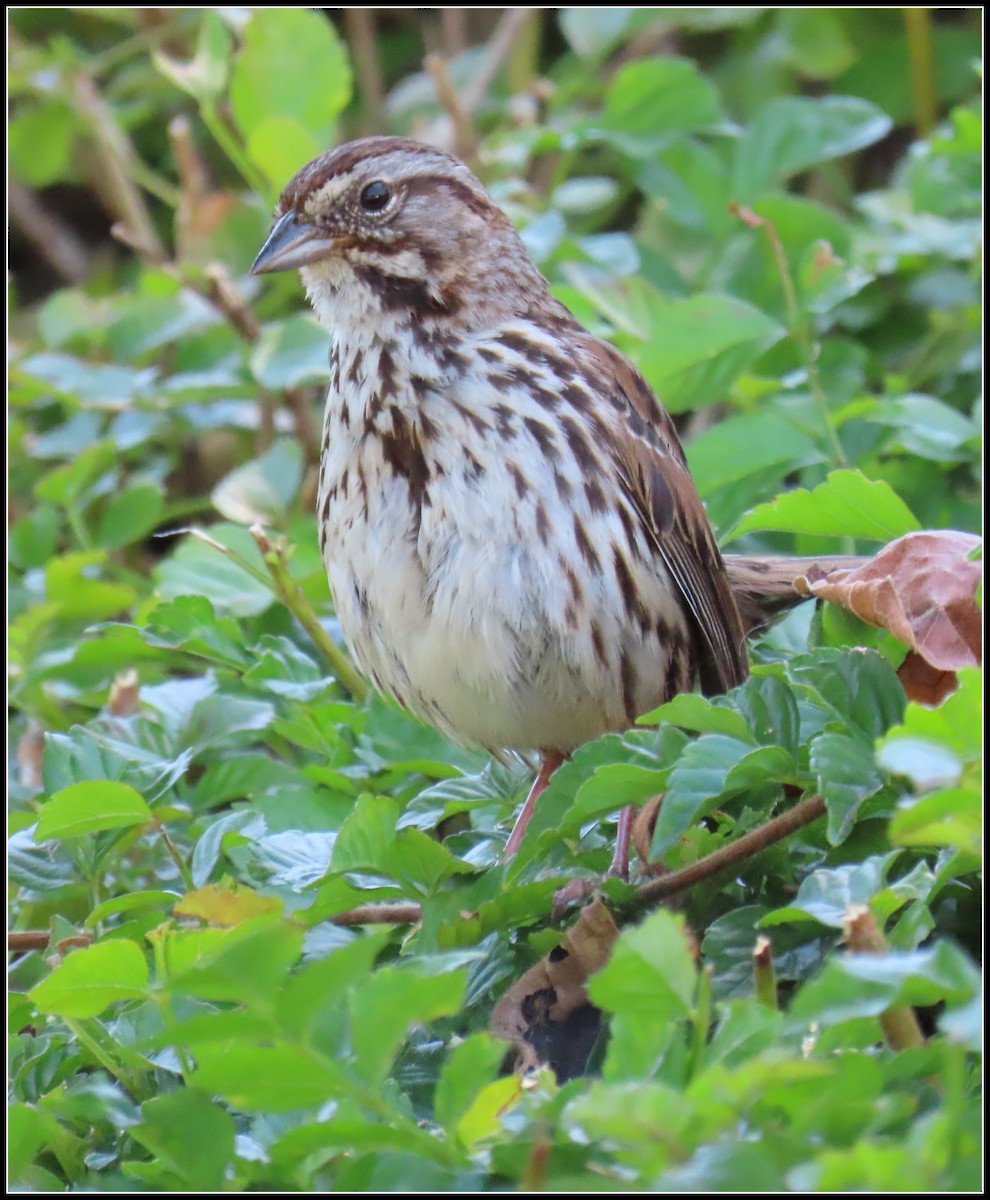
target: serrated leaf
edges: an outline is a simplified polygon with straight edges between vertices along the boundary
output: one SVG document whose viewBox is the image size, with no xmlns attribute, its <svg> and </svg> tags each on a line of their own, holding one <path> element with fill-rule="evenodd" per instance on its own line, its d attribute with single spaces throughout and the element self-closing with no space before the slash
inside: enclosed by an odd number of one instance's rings
<svg viewBox="0 0 990 1200">
<path fill-rule="evenodd" d="M 271 117 L 284 118 L 296 123 L 322 147 L 331 145 L 335 121 L 351 98 L 351 72 L 346 51 L 332 23 L 318 10 L 296 9 L 255 9 L 244 31 L 242 48 L 235 62 L 230 85 L 231 105 L 235 121 L 248 142 L 256 129 Z M 273 182 L 281 186 L 285 177 L 269 173 L 273 164 L 263 158 L 255 160 Z"/>
<path fill-rule="evenodd" d="M 152 812 L 145 800 L 134 788 L 125 783 L 106 780 L 78 782 L 57 792 L 42 807 L 34 835 L 39 842 L 52 838 L 72 838 L 95 832 L 150 823 L 154 820 Z"/>
<path fill-rule="evenodd" d="M 697 693 L 681 693 L 672 700 L 638 719 L 637 724 L 655 724 L 666 721 L 681 728 L 700 733 L 722 733 L 740 741 L 752 741 L 752 732 L 742 714 L 724 704 L 719 704 Z"/>
<path fill-rule="evenodd" d="M 667 300 L 658 293 L 645 295 L 648 303 L 638 317 L 640 331 L 635 337 L 617 335 L 617 343 L 629 353 L 667 407 L 676 412 L 695 408 L 722 398 L 736 378 L 764 351 L 785 335 L 782 327 L 765 313 L 736 297 L 713 294 L 696 295 L 686 299 Z"/>
<path fill-rule="evenodd" d="M 228 1167 L 234 1156 L 235 1125 L 232 1116 L 201 1093 L 188 1089 L 180 1091 L 155 1097 L 142 1105 L 142 1123 L 129 1129 L 129 1134 L 151 1151 L 155 1158 L 185 1182 L 191 1190 L 205 1193 L 220 1190 Z"/>
<path fill-rule="evenodd" d="M 846 536 L 888 541 L 921 527 L 907 507 L 886 482 L 869 480 L 860 471 L 836 470 L 829 473 L 826 482 L 811 490 L 797 488 L 779 495 L 772 502 L 752 508 L 729 532 L 723 540 L 730 541 L 746 533 L 763 529 L 830 536 Z"/>
<path fill-rule="evenodd" d="M 112 498 L 102 516 L 97 534 L 97 541 L 103 547 L 112 549 L 125 546 L 140 539 L 152 531 L 160 522 L 164 506 L 164 498 L 160 488 L 146 483 L 126 489 Z"/>
<path fill-rule="evenodd" d="M 737 144 L 734 183 L 737 200 L 746 203 L 756 200 L 764 191 L 797 172 L 872 144 L 887 134 L 892 124 L 890 118 L 873 104 L 857 98 L 830 95 L 817 98 L 786 96 L 774 98 L 760 110 Z"/>
<path fill-rule="evenodd" d="M 395 967 L 381 968 L 356 986 L 349 999 L 356 1059 L 355 1066 L 367 1081 L 377 1084 L 383 1079 L 411 1024 L 425 1022 L 455 1013 L 462 1003 L 466 982 L 466 972 L 462 969 L 431 975 L 417 973 L 429 965 L 427 959 L 406 969 Z"/>
<path fill-rule="evenodd" d="M 727 792 L 750 788 L 772 779 L 792 777 L 794 769 L 792 756 L 780 746 L 754 747 L 749 743 L 717 733 L 704 735 L 687 746 L 671 773 L 657 819 L 651 851 L 651 858 L 658 858 L 673 846 L 694 822 L 711 810 L 717 799 Z"/>
<path fill-rule="evenodd" d="M 235 469 L 213 491 L 211 499 L 218 512 L 227 519 L 245 525 L 258 523 L 280 525 L 286 521 L 298 492 L 302 477 L 303 461 L 302 447 L 294 439 L 279 439 L 263 455 Z"/>
<path fill-rule="evenodd" d="M 637 60 L 626 64 L 615 73 L 610 83 L 601 120 L 605 127 L 622 135 L 632 134 L 642 136 L 652 141 L 672 132 L 688 132 L 716 124 L 720 118 L 717 92 L 709 79 L 699 73 L 695 64 L 688 59 L 665 56 Z"/>
<path fill-rule="evenodd" d="M 828 839 L 831 845 L 839 845 L 848 837 L 855 822 L 857 813 L 864 800 L 878 792 L 885 782 L 876 764 L 872 747 L 861 739 L 841 733 L 827 731 L 819 734 L 810 743 L 809 752 L 810 766 L 816 776 L 818 788 L 825 801 L 828 814 Z"/>
<path fill-rule="evenodd" d="M 124 939 L 115 939 L 72 951 L 51 974 L 32 989 L 29 995 L 42 1011 L 73 1018 L 95 1017 L 114 1001 L 139 997 L 145 994 L 149 979 L 147 961 L 135 942 Z"/>
<path fill-rule="evenodd" d="M 285 1112 L 317 1105 L 333 1097 L 348 1093 L 348 1086 L 342 1066 L 300 1046 L 281 1043 L 273 1045 L 254 1045 L 237 1042 L 213 1046 L 200 1046 L 197 1051 L 197 1066 L 190 1079 L 191 1085 L 205 1092 L 222 1095 L 235 1107 L 249 1111 Z"/>
<path fill-rule="evenodd" d="M 607 965 L 591 978 L 587 986 L 588 994 L 596 1004 L 614 1013 L 641 1013 L 667 1020 L 688 1016 L 691 1011 L 698 977 L 697 966 L 689 943 L 684 917 L 660 909 L 639 925 L 625 929 L 613 948 Z"/>
</svg>

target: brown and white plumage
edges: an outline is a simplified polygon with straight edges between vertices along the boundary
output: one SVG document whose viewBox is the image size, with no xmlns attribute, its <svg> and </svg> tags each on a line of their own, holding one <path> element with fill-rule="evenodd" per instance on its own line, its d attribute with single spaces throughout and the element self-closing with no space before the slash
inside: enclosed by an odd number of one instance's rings
<svg viewBox="0 0 990 1200">
<path fill-rule="evenodd" d="M 725 691 L 747 676 L 745 637 L 720 556 L 670 418 L 634 367 L 613 347 L 593 337 L 552 296 L 514 228 L 464 164 L 440 151 L 404 139 L 368 138 L 331 151 L 300 171 L 281 195 L 277 224 L 254 266 L 258 272 L 299 267 L 311 302 L 332 336 L 318 513 L 322 549 L 343 631 L 361 669 L 403 705 L 456 738 L 500 751 L 539 749 L 551 762 L 604 731 L 626 729 L 640 713 L 701 682 L 706 691 Z"/>
</svg>

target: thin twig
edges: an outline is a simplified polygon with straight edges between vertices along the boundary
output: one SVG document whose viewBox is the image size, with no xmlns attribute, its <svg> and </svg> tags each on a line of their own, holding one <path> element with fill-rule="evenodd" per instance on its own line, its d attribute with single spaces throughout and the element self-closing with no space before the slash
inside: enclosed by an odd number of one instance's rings
<svg viewBox="0 0 990 1200">
<path fill-rule="evenodd" d="M 902 10 L 904 15 L 909 53 L 915 114 L 916 131 L 919 138 L 927 137 L 937 121 L 937 101 L 934 71 L 933 47 L 930 10 L 923 7 L 906 7 Z"/>
<path fill-rule="evenodd" d="M 443 7 L 440 11 L 442 37 L 444 48 L 444 53 L 447 58 L 455 57 L 464 51 L 468 45 L 466 12 L 465 8 Z"/>
<path fill-rule="evenodd" d="M 526 23 L 537 17 L 537 10 L 524 7 L 506 9 L 486 46 L 482 64 L 464 88 L 461 97 L 461 104 L 466 113 L 473 114 L 481 104 L 494 78 L 514 47 Z"/>
<path fill-rule="evenodd" d="M 375 31 L 375 9 L 349 7 L 342 9 L 347 40 L 356 66 L 356 74 L 364 112 L 366 132 L 385 132 L 385 95 Z"/>
<path fill-rule="evenodd" d="M 356 907 L 330 918 L 331 923 L 347 927 L 366 924 L 417 924 L 422 918 L 422 910 L 419 904 L 408 902 L 370 904 Z"/>
<path fill-rule="evenodd" d="M 72 285 L 81 284 L 87 277 L 89 268 L 86 248 L 73 229 L 48 209 L 40 196 L 18 180 L 10 179 L 8 186 L 9 211 L 12 222 L 63 280 Z"/>
<path fill-rule="evenodd" d="M 241 338 L 250 343 L 256 342 L 261 336 L 261 327 L 250 308 L 246 299 L 238 289 L 223 265 L 218 263 L 212 263 L 203 270 L 207 287 L 198 289 L 226 318 Z"/>
<path fill-rule="evenodd" d="M 454 150 L 462 159 L 472 159 L 475 146 L 475 134 L 469 113 L 459 97 L 448 72 L 446 60 L 437 53 L 429 53 L 424 60 L 424 68 L 434 81 L 438 99 L 451 120 L 454 136 Z"/>
<path fill-rule="evenodd" d="M 165 259 L 165 253 L 142 195 L 133 178 L 134 166 L 140 160 L 130 140 L 120 126 L 92 80 L 81 71 L 74 71 L 70 78 L 76 109 L 86 121 L 93 136 L 96 152 L 96 169 L 92 173 L 93 185 L 116 220 L 126 231 L 129 243 L 143 247 L 145 257 L 156 263 Z"/>
<path fill-rule="evenodd" d="M 887 954 L 888 947 L 882 931 L 869 907 L 865 905 L 850 905 L 843 915 L 842 922 L 847 944 L 851 953 L 880 955 Z M 879 1021 L 888 1045 L 892 1050 L 897 1051 L 925 1045 L 925 1040 L 913 1008 L 906 1004 L 895 1004 L 879 1015 Z"/>
<path fill-rule="evenodd" d="M 821 796 L 815 795 L 802 801 L 787 811 L 687 867 L 652 881 L 637 889 L 637 901 L 640 905 L 657 901 L 687 890 L 706 879 L 767 848 L 801 828 L 810 824 L 825 814 L 825 803 Z"/>
<path fill-rule="evenodd" d="M 802 312 L 786 252 L 774 222 L 761 216 L 746 206 L 733 203 L 729 205 L 729 211 L 751 229 L 762 229 L 768 239 L 783 292 L 788 316 L 788 326 L 801 354 L 812 397 L 818 409 L 835 465 L 844 467 L 850 465 L 832 420 L 828 399 L 822 386 L 817 364 L 817 352 L 812 337 L 809 320 Z"/>
<path fill-rule="evenodd" d="M 262 526 L 255 523 L 250 531 L 261 552 L 279 599 L 301 623 L 330 666 L 337 680 L 356 702 L 363 702 L 368 692 L 367 684 L 351 663 L 345 652 L 335 643 L 320 623 L 308 600 L 289 570 L 282 546 L 273 545 Z"/>
</svg>

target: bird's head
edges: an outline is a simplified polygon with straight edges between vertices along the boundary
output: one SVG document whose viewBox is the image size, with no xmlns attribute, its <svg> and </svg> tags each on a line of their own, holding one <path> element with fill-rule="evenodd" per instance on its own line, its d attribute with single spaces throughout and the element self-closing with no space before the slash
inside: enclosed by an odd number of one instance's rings
<svg viewBox="0 0 990 1200">
<path fill-rule="evenodd" d="M 297 173 L 282 192 L 273 228 L 252 267 L 255 274 L 298 268 L 314 307 L 327 324 L 335 325 L 358 309 L 417 321 L 438 317 L 459 322 L 469 310 L 475 321 L 518 315 L 546 293 L 546 283 L 531 261 L 515 229 L 469 169 L 454 156 L 412 140 L 374 136 L 347 144 L 320 156 Z"/>
</svg>

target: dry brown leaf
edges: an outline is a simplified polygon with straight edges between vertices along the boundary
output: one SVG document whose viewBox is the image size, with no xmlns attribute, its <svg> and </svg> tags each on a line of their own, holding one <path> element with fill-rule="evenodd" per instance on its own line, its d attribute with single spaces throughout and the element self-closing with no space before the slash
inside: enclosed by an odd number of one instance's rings
<svg viewBox="0 0 990 1200">
<path fill-rule="evenodd" d="M 926 703 L 936 703 L 954 689 L 954 671 L 982 663 L 982 614 L 973 596 L 982 574 L 981 564 L 966 557 L 981 542 L 979 536 L 955 531 L 924 531 L 907 534 L 891 543 L 861 567 L 820 576 L 813 572 L 795 582 L 798 592 L 837 603 L 869 623 L 890 630 L 913 651 L 902 669 L 902 682 L 910 698 Z"/>
<path fill-rule="evenodd" d="M 561 1081 L 580 1072 L 598 1032 L 601 1015 L 588 999 L 585 987 L 587 979 L 607 962 L 619 931 L 609 911 L 600 898 L 596 898 L 579 916 L 560 944 L 512 985 L 494 1007 L 489 1030 L 496 1036 L 511 1043 L 519 1052 L 522 1070 L 545 1062 L 552 1067 Z"/>
<path fill-rule="evenodd" d="M 111 686 L 108 704 L 108 710 L 111 715 L 117 717 L 127 717 L 136 714 L 140 709 L 140 696 L 139 679 L 137 671 L 132 668 L 116 675 Z"/>
</svg>

